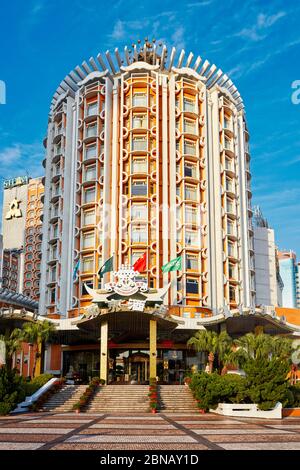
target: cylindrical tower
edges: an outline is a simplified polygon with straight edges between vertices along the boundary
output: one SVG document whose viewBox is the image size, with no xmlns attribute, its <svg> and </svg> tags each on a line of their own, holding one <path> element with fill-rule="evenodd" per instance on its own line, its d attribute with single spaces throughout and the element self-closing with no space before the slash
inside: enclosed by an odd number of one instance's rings
<svg viewBox="0 0 300 470">
<path fill-rule="evenodd" d="M 116 48 L 114 57 L 107 51 L 105 60 L 100 54 L 74 69 L 62 82 L 54 95 L 50 111 L 44 165 L 46 171 L 41 286 L 40 314 L 76 316 L 91 302 L 84 285 L 98 288 L 98 270 L 108 258 L 114 255 L 115 269 L 122 264 L 132 264 L 147 252 L 147 268 L 141 274 L 147 281 L 150 288 L 160 288 L 172 282 L 164 304 L 182 306 L 182 311 L 195 310 L 203 311 L 249 307 L 255 304 L 249 152 L 249 138 L 242 99 L 232 81 L 220 69 L 199 57 L 193 62 L 193 53 L 186 57 L 183 49 L 176 58 L 176 48 L 168 54 L 166 46 L 146 43 L 142 46 L 134 46 L 132 50 L 125 48 L 123 56 Z M 161 266 L 180 256 L 182 260 L 182 271 L 162 273 Z M 109 280 L 110 274 L 105 274 L 105 281 Z"/>
</svg>

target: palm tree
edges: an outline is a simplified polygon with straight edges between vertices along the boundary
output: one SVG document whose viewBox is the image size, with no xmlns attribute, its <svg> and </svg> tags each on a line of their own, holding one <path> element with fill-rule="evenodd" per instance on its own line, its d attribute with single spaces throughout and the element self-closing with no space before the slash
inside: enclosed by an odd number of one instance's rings
<svg viewBox="0 0 300 470">
<path fill-rule="evenodd" d="M 20 329 L 16 328 L 11 332 L 9 336 L 4 335 L 0 335 L 0 341 L 2 341 L 5 343 L 6 359 L 6 364 L 9 370 L 10 369 L 12 368 L 12 362 L 13 354 L 18 351 L 21 347 L 22 339 L 22 333 Z"/>
<path fill-rule="evenodd" d="M 40 357 L 41 353 L 41 347 L 42 343 L 48 341 L 51 335 L 55 330 L 54 324 L 46 320 L 42 322 L 26 323 L 23 327 L 22 336 L 23 340 L 31 345 L 36 345 L 36 352 L 34 357 L 34 361 L 32 373 L 33 377 L 35 376 L 36 365 L 38 357 Z"/>
<path fill-rule="evenodd" d="M 188 340 L 187 345 L 193 348 L 198 352 L 204 352 L 208 354 L 209 370 L 210 374 L 213 370 L 213 365 L 215 354 L 219 354 L 221 358 L 225 353 L 231 347 L 232 341 L 229 335 L 224 331 L 219 334 L 213 331 L 202 330 L 195 333 L 195 335 Z"/>
</svg>

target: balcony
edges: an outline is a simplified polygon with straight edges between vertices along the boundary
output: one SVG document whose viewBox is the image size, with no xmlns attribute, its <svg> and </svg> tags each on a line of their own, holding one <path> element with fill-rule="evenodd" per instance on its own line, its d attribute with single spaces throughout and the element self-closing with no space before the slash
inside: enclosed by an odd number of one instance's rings
<svg viewBox="0 0 300 470">
<path fill-rule="evenodd" d="M 91 126 L 87 126 L 85 129 L 84 133 L 84 137 L 83 139 L 86 144 L 89 143 L 94 142 L 95 140 L 98 136 L 98 127 L 97 125 L 93 125 Z"/>
</svg>

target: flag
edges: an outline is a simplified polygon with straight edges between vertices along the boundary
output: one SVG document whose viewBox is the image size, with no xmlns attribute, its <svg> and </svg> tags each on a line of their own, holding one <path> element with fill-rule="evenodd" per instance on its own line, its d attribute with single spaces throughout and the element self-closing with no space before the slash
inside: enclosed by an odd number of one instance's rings
<svg viewBox="0 0 300 470">
<path fill-rule="evenodd" d="M 73 281 L 77 280 L 76 279 L 77 273 L 79 269 L 80 263 L 80 259 L 79 259 L 73 271 Z"/>
<path fill-rule="evenodd" d="M 108 259 L 107 259 L 101 268 L 99 269 L 98 274 L 98 278 L 101 280 L 105 273 L 106 273 L 110 272 L 114 270 L 113 265 L 113 256 Z"/>
<path fill-rule="evenodd" d="M 162 268 L 161 268 L 163 272 L 167 272 L 181 270 L 182 268 L 182 258 L 181 256 L 174 259 L 162 266 Z"/>
<path fill-rule="evenodd" d="M 147 253 L 145 252 L 143 256 L 138 259 L 133 266 L 133 270 L 136 271 L 140 272 L 140 273 L 146 269 L 147 259 Z"/>
</svg>

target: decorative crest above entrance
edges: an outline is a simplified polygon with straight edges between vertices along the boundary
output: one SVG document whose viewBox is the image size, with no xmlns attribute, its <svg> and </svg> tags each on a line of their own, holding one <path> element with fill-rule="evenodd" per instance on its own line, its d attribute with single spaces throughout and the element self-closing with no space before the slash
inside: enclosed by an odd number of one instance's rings
<svg viewBox="0 0 300 470">
<path fill-rule="evenodd" d="M 121 268 L 113 273 L 114 277 L 118 281 L 105 284 L 105 290 L 109 292 L 114 292 L 118 295 L 128 297 L 133 295 L 139 292 L 143 293 L 148 292 L 148 287 L 147 282 L 143 280 L 137 281 L 135 279 L 137 272 L 135 272 L 131 266 L 127 265 L 122 265 Z"/>
</svg>

